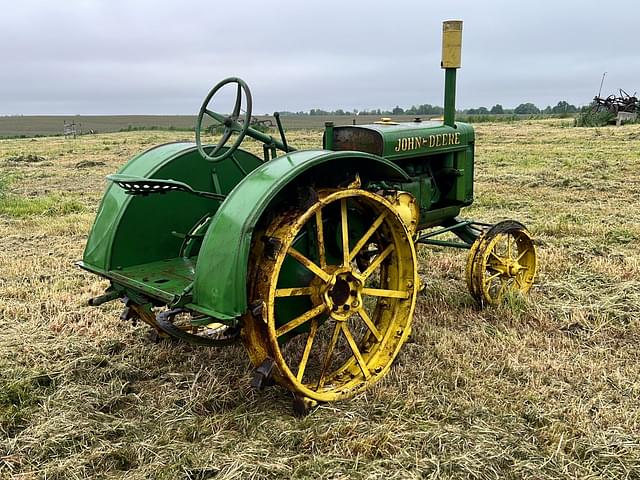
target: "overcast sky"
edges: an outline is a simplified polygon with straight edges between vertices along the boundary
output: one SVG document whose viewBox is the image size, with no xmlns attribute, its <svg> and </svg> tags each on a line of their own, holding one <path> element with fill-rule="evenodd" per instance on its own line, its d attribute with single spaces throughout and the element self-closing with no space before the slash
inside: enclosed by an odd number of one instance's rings
<svg viewBox="0 0 640 480">
<path fill-rule="evenodd" d="M 0 114 L 195 114 L 208 90 L 223 77 L 240 76 L 251 86 L 255 115 L 281 110 L 390 108 L 425 103 L 442 105 L 443 73 L 439 67 L 441 42 L 441 21 L 448 19 L 464 20 L 462 67 L 458 75 L 458 108 L 489 106 L 499 103 L 507 107 L 530 101 L 542 107 L 564 99 L 577 105 L 586 104 L 597 93 L 603 71 L 608 71 L 602 93 L 610 94 L 621 87 L 632 93 L 640 88 L 640 0 L 570 0 L 492 1 L 469 0 L 447 1 L 405 0 L 378 1 L 346 0 L 227 0 L 122 0 L 2 1 L 0 17 Z"/>
</svg>

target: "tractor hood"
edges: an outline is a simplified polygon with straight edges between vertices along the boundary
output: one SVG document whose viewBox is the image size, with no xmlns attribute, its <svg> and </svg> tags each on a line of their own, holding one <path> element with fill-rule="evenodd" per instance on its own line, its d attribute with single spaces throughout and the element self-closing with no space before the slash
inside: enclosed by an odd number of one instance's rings
<svg viewBox="0 0 640 480">
<path fill-rule="evenodd" d="M 419 121 L 404 123 L 398 123 L 386 119 L 376 124 L 352 126 L 337 126 L 333 128 L 333 150 L 357 150 L 380 156 L 389 159 L 402 159 L 436 153 L 463 150 L 474 140 L 474 131 L 470 124 L 456 123 L 454 127 L 444 125 L 439 121 Z"/>
</svg>

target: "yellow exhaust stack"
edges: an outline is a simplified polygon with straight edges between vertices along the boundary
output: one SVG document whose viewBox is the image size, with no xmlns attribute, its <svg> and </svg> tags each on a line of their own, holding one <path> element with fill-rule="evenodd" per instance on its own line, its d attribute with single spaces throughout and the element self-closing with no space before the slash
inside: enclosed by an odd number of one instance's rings
<svg viewBox="0 0 640 480">
<path fill-rule="evenodd" d="M 463 22 L 459 20 L 451 20 L 443 22 L 442 54 L 441 67 L 445 69 L 445 87 L 444 110 L 444 124 L 450 126 L 455 127 L 455 101 L 456 79 L 456 69 L 461 67 L 462 26 Z"/>
<path fill-rule="evenodd" d="M 443 21 L 442 53 L 441 68 L 461 68 L 462 28 L 463 22 L 458 20 Z"/>
</svg>

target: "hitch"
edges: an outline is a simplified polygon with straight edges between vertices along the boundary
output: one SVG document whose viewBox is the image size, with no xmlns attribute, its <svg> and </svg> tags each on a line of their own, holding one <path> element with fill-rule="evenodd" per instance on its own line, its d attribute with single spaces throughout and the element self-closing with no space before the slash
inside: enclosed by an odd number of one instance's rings
<svg viewBox="0 0 640 480">
<path fill-rule="evenodd" d="M 89 299 L 87 303 L 90 306 L 98 306 L 103 304 L 120 298 L 121 294 L 115 290 L 108 290 L 103 294 L 99 296 L 95 297 Z"/>
</svg>

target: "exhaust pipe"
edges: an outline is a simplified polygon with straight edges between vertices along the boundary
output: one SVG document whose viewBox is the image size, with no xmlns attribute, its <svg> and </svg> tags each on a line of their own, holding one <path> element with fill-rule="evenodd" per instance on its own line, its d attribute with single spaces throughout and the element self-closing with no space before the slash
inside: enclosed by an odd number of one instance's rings
<svg viewBox="0 0 640 480">
<path fill-rule="evenodd" d="M 442 52 L 441 68 L 445 69 L 445 86 L 444 109 L 444 124 L 455 128 L 455 104 L 456 82 L 456 71 L 461 65 L 462 26 L 463 22 L 458 20 L 443 21 Z"/>
</svg>

